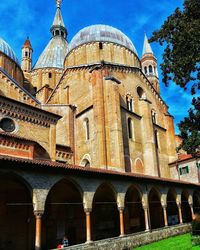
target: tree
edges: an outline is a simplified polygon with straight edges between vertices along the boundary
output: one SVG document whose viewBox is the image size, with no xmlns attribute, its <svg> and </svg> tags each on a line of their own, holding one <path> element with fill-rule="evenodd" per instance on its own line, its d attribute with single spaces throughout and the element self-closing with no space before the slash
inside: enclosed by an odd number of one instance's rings
<svg viewBox="0 0 200 250">
<path fill-rule="evenodd" d="M 200 97 L 196 97 L 198 98 L 193 98 L 192 103 L 192 105 L 193 107 L 189 109 L 188 113 L 188 117 L 185 117 L 183 121 L 182 121 L 178 124 L 181 134 L 180 134 L 183 140 L 182 143 L 178 149 L 182 148 L 183 149 L 188 153 L 192 154 L 195 157 L 200 149 Z"/>
<path fill-rule="evenodd" d="M 200 89 L 200 0 L 184 0 L 183 11 L 177 8 L 172 15 L 170 15 L 164 23 L 159 30 L 153 32 L 153 34 L 149 41 L 152 42 L 156 41 L 160 43 L 160 45 L 166 45 L 163 55 L 163 62 L 161 65 L 163 81 L 167 87 L 170 81 L 172 81 L 186 90 L 187 86 L 191 91 L 192 95 Z"/>
</svg>

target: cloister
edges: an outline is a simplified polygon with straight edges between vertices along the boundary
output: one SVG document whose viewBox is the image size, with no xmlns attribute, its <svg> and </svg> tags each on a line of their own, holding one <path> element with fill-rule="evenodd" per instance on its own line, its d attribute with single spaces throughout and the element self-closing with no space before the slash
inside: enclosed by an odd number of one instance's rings
<svg viewBox="0 0 200 250">
<path fill-rule="evenodd" d="M 200 194 L 198 185 L 170 180 L 138 175 L 118 173 L 111 171 L 95 170 L 84 168 L 63 168 L 62 164 L 57 164 L 53 167 L 45 166 L 41 166 L 20 162 L 13 162 L 5 159 L 7 163 L 5 168 L 2 167 L 0 173 L 0 218 L 0 249 L 29 249 L 51 249 L 56 247 L 61 241 L 64 234 L 68 236 L 70 245 L 121 236 L 143 231 L 150 231 L 153 229 L 166 227 L 191 221 L 194 213 L 200 212 Z"/>
</svg>

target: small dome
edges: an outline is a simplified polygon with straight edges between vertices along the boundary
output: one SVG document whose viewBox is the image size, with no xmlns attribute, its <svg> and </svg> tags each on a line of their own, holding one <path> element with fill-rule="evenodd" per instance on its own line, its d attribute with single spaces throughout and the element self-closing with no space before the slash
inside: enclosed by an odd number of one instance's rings
<svg viewBox="0 0 200 250">
<path fill-rule="evenodd" d="M 67 42 L 63 37 L 59 36 L 56 36 L 51 39 L 46 47 L 40 56 L 33 69 L 46 68 L 59 68 L 63 69 L 64 67 L 64 60 L 66 56 L 67 52 Z"/>
<path fill-rule="evenodd" d="M 1 38 L 0 39 L 0 52 L 1 52 L 5 54 L 13 60 L 18 64 L 19 64 L 18 60 L 15 53 L 11 47 Z"/>
<path fill-rule="evenodd" d="M 75 48 L 81 45 L 88 43 L 97 41 L 100 42 L 109 42 L 124 46 L 125 47 L 137 54 L 135 47 L 129 38 L 123 33 L 119 30 L 110 26 L 106 25 L 93 25 L 84 28 L 77 33 L 71 41 L 69 45 L 69 52 Z"/>
</svg>

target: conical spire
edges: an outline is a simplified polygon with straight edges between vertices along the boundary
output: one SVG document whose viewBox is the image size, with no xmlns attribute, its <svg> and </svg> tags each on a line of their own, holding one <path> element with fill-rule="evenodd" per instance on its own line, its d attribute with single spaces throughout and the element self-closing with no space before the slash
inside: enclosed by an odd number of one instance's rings
<svg viewBox="0 0 200 250">
<path fill-rule="evenodd" d="M 24 43 L 22 48 L 28 48 L 32 49 L 32 46 L 30 42 L 30 41 L 28 36 Z"/>
<path fill-rule="evenodd" d="M 153 52 L 149 42 L 148 43 L 148 39 L 145 33 L 144 42 L 142 55 L 147 54 L 145 53 L 149 53 L 153 54 Z"/>
<path fill-rule="evenodd" d="M 57 36 L 58 35 L 64 37 L 65 39 L 67 35 L 67 31 L 65 27 L 65 26 L 61 13 L 60 4 L 61 6 L 61 0 L 56 0 L 56 5 L 57 7 L 56 12 L 52 26 L 50 30 L 53 36 Z"/>
</svg>

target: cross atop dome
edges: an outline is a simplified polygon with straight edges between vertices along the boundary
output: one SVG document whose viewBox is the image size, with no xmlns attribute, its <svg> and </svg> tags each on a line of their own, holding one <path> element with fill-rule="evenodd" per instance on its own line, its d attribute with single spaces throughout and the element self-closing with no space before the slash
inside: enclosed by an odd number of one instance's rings
<svg viewBox="0 0 200 250">
<path fill-rule="evenodd" d="M 57 8 L 60 8 L 62 0 L 56 0 L 56 4 Z"/>
</svg>

